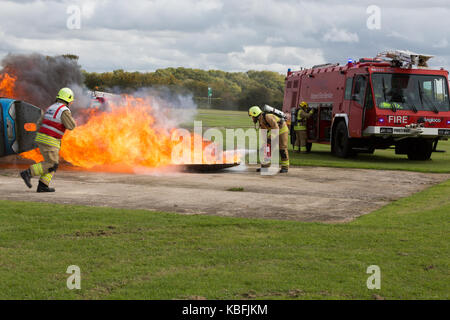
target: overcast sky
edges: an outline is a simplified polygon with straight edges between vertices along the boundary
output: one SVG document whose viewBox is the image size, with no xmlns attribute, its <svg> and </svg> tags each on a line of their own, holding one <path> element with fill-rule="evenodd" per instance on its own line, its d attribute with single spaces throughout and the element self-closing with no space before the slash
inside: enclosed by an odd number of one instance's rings
<svg viewBox="0 0 450 320">
<path fill-rule="evenodd" d="M 114 1 L 110 0 L 10 1 L 0 0 L 0 58 L 9 53 L 26 53 L 37 52 L 49 55 L 72 53 L 80 56 L 80 64 L 88 71 L 110 71 L 116 69 L 123 69 L 131 71 L 153 71 L 159 68 L 172 67 L 185 67 L 205 69 L 219 69 L 227 71 L 270 70 L 285 73 L 288 68 L 297 69 L 327 62 L 345 63 L 348 58 L 372 57 L 382 50 L 395 48 L 436 55 L 430 65 L 450 69 L 450 0 L 416 0 L 348 1 L 326 0 L 322 1 L 264 0 L 139 0 Z M 367 14 L 368 7 L 374 5 L 380 9 L 380 28 L 373 28 L 375 22 L 372 10 Z M 76 24 L 76 8 L 81 10 L 79 30 Z M 367 26 L 368 18 L 372 28 Z"/>
</svg>

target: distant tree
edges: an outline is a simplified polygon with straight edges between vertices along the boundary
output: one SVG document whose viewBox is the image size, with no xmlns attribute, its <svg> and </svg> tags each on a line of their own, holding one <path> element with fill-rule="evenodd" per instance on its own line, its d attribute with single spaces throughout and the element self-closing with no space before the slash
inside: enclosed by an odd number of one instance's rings
<svg viewBox="0 0 450 320">
<path fill-rule="evenodd" d="M 218 70 L 204 70 L 179 67 L 180 68 L 171 68 L 159 69 L 154 72 L 128 72 L 121 69 L 103 73 L 95 73 L 83 72 L 86 86 L 91 89 L 107 91 L 113 88 L 120 88 L 127 92 L 144 87 L 167 87 L 175 93 L 192 93 L 195 100 L 204 104 L 207 100 L 208 87 L 212 87 L 213 93 L 214 107 L 245 109 L 252 105 L 258 105 L 269 104 L 275 107 L 280 107 L 283 99 L 284 81 L 284 76 L 275 72 L 267 71 L 229 72 Z"/>
<path fill-rule="evenodd" d="M 262 106 L 269 103 L 271 99 L 271 95 L 269 89 L 261 85 L 257 85 L 253 87 L 252 87 L 247 90 L 242 92 L 241 98 L 239 102 L 240 102 L 240 109 L 246 110 L 249 106 L 255 105 Z"/>
<path fill-rule="evenodd" d="M 70 54 L 64 54 L 61 56 L 67 59 L 76 60 L 78 61 L 79 60 L 79 56 L 78 55 Z"/>
</svg>

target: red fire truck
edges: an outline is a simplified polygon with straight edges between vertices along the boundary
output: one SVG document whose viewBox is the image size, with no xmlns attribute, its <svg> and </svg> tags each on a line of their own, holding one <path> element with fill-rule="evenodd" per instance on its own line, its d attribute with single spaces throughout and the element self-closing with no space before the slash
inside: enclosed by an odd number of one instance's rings
<svg viewBox="0 0 450 320">
<path fill-rule="evenodd" d="M 316 109 L 313 115 L 307 121 L 308 151 L 313 143 L 331 144 L 331 151 L 338 156 L 347 157 L 360 153 L 373 153 L 375 149 L 385 149 L 395 146 L 395 154 L 406 154 L 410 160 L 427 160 L 436 149 L 438 140 L 446 140 L 450 135 L 450 106 L 448 86 L 448 72 L 442 68 L 438 70 L 428 68 L 427 62 L 432 56 L 397 50 L 384 52 L 373 58 L 363 58 L 356 62 L 349 60 L 346 65 L 332 64 L 317 65 L 312 68 L 287 73 L 283 106 L 283 112 L 292 116 L 295 109 L 301 101 L 306 101 L 310 108 Z"/>
</svg>

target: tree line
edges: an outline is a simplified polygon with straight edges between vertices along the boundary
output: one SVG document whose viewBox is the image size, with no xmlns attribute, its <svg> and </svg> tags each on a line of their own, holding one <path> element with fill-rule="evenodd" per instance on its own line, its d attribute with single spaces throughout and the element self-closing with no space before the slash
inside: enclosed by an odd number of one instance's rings
<svg viewBox="0 0 450 320">
<path fill-rule="evenodd" d="M 199 107 L 208 108 L 208 87 L 212 89 L 212 96 L 209 103 L 212 108 L 247 110 L 249 106 L 268 104 L 281 109 L 283 98 L 285 76 L 275 72 L 267 71 L 229 72 L 217 70 L 204 70 L 179 67 L 180 68 L 171 68 L 159 69 L 153 72 L 129 72 L 122 70 L 100 73 L 83 71 L 86 86 L 91 90 L 106 91 L 114 91 L 118 89 L 123 92 L 131 92 L 144 87 L 168 87 L 176 93 L 185 94 L 192 94 Z"/>
</svg>

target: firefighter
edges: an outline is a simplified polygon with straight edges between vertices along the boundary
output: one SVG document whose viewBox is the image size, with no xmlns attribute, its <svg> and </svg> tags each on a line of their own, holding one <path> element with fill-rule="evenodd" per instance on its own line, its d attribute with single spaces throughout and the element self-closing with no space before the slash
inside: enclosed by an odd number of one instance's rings
<svg viewBox="0 0 450 320">
<path fill-rule="evenodd" d="M 74 100 L 74 95 L 71 89 L 67 88 L 63 88 L 59 92 L 54 103 L 44 113 L 38 123 L 38 130 L 35 141 L 45 161 L 33 165 L 28 169 L 19 173 L 27 186 L 31 189 L 31 178 L 35 176 L 40 176 L 37 192 L 54 192 L 56 189 L 48 187 L 54 174 L 58 168 L 59 160 L 59 152 L 61 145 L 61 140 L 66 129 L 72 130 L 77 126 L 71 114 L 69 107 Z"/>
<path fill-rule="evenodd" d="M 287 125 L 285 121 L 277 116 L 273 114 L 263 112 L 258 106 L 254 106 L 249 109 L 248 115 L 253 118 L 252 119 L 255 124 L 258 122 L 260 128 L 264 129 L 268 129 L 268 142 L 270 142 L 269 138 L 271 129 L 279 129 L 279 149 L 281 161 L 280 160 L 281 168 L 280 173 L 287 173 L 289 166 L 288 143 L 288 136 L 289 130 Z M 261 167 L 268 167 L 269 164 L 262 163 Z M 257 172 L 261 171 L 260 167 Z"/>
<path fill-rule="evenodd" d="M 314 109 L 307 111 L 308 104 L 304 101 L 302 101 L 297 109 L 296 114 L 296 122 L 294 126 L 294 130 L 296 135 L 295 144 L 293 147 L 295 152 L 297 146 L 298 148 L 298 152 L 307 152 L 306 143 L 307 145 L 307 119 L 314 113 Z"/>
</svg>

